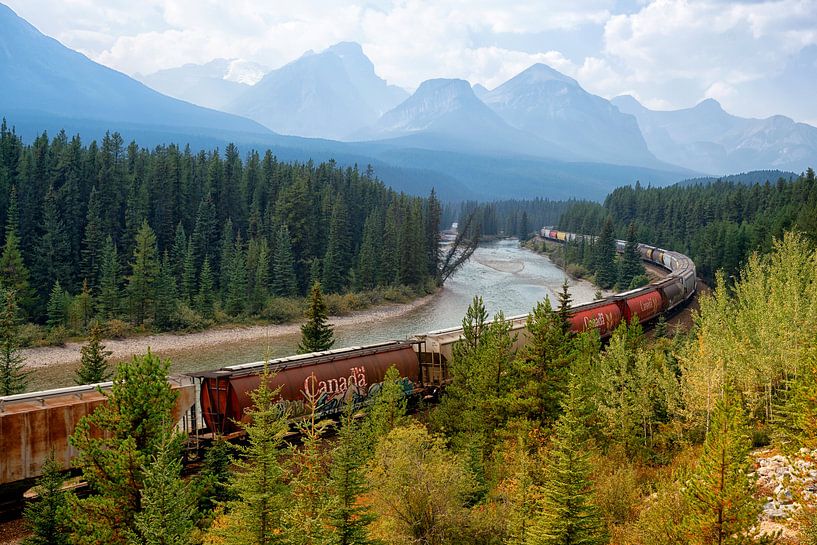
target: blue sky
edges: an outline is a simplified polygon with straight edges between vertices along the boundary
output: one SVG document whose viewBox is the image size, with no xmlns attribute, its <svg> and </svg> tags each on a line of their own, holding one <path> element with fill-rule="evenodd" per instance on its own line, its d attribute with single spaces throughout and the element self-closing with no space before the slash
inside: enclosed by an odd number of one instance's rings
<svg viewBox="0 0 817 545">
<path fill-rule="evenodd" d="M 705 98 L 715 98 L 734 114 L 757 117 L 781 114 L 817 125 L 817 0 L 734 1 L 722 0 L 574 0 L 508 1 L 466 0 L 345 2 L 328 0 L 275 1 L 245 0 L 5 0 L 11 8 L 42 31 L 99 62 L 132 75 L 220 58 L 244 59 L 275 68 L 300 56 L 306 49 L 320 50 L 343 39 L 360 42 L 382 78 L 411 90 L 431 77 L 459 77 L 492 88 L 535 62 L 543 62 L 577 79 L 587 90 L 608 98 L 630 93 L 652 108 L 671 109 L 691 106 Z"/>
</svg>

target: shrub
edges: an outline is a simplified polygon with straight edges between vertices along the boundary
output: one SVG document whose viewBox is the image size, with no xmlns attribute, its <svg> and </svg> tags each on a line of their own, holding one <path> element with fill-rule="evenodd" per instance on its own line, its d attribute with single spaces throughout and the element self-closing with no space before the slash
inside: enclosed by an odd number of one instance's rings
<svg viewBox="0 0 817 545">
<path fill-rule="evenodd" d="M 174 323 L 173 327 L 186 331 L 196 331 L 201 330 L 209 326 L 212 322 L 204 318 L 204 317 L 184 303 L 180 303 L 177 308 L 173 318 Z"/>
<path fill-rule="evenodd" d="M 49 329 L 46 339 L 47 344 L 51 346 L 63 346 L 65 342 L 69 336 L 69 332 L 65 326 L 61 325 L 57 325 Z"/>
<path fill-rule="evenodd" d="M 269 297 L 260 314 L 261 318 L 276 323 L 286 323 L 303 317 L 305 308 L 304 305 L 304 300 L 293 298 Z"/>
<path fill-rule="evenodd" d="M 566 270 L 567 274 L 575 278 L 584 278 L 589 275 L 589 271 L 583 265 L 574 263 L 569 263 Z"/>
<path fill-rule="evenodd" d="M 45 327 L 41 325 L 30 323 L 25 323 L 20 326 L 19 332 L 21 347 L 40 346 L 46 343 L 47 331 Z"/>
<path fill-rule="evenodd" d="M 632 279 L 628 289 L 634 289 L 645 285 L 650 282 L 649 277 L 643 274 L 636 276 Z"/>
<path fill-rule="evenodd" d="M 118 319 L 112 319 L 105 322 L 104 329 L 106 335 L 111 338 L 118 339 L 125 337 L 133 333 L 134 331 L 132 324 Z"/>
</svg>

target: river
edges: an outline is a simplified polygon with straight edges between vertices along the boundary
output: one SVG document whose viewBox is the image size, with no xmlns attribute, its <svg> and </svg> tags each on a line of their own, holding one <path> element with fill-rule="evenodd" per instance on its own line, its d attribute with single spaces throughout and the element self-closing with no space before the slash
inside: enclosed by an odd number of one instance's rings
<svg viewBox="0 0 817 545">
<path fill-rule="evenodd" d="M 520 247 L 517 240 L 507 239 L 482 244 L 467 263 L 448 280 L 445 285 L 429 302 L 402 315 L 386 319 L 374 326 L 370 323 L 344 325 L 335 329 L 336 347 L 360 345 L 395 339 L 405 339 L 415 334 L 459 325 L 474 295 L 481 295 L 491 316 L 498 311 L 503 311 L 506 317 L 528 313 L 538 301 L 548 296 L 554 301 L 564 279 L 564 273 L 547 258 Z M 158 355 L 172 359 L 171 373 L 180 373 L 213 369 L 225 366 L 294 354 L 299 340 L 299 333 L 231 343 Z M 29 389 L 43 389 L 71 385 L 76 364 L 62 364 L 36 369 Z M 574 305 L 593 300 L 596 288 L 588 282 L 569 280 Z"/>
</svg>

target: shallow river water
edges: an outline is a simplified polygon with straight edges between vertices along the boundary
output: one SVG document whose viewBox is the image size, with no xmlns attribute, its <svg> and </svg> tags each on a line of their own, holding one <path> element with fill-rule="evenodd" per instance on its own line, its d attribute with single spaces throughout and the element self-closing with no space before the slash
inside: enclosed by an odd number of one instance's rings
<svg viewBox="0 0 817 545">
<path fill-rule="evenodd" d="M 564 279 L 564 273 L 546 257 L 534 253 L 520 247 L 518 241 L 510 239 L 485 243 L 476 250 L 470 261 L 448 280 L 443 288 L 427 303 L 403 315 L 386 319 L 375 326 L 371 323 L 346 325 L 335 330 L 336 348 L 407 338 L 415 334 L 459 325 L 474 295 L 481 295 L 490 315 L 502 309 L 506 317 L 528 313 L 538 301 L 548 296 L 554 301 Z M 205 370 L 294 354 L 299 340 L 297 334 L 227 344 L 158 355 L 172 359 L 171 373 L 180 373 Z M 72 385 L 75 364 L 37 369 L 31 389 L 41 389 Z M 591 301 L 597 288 L 587 282 L 568 280 L 574 304 Z"/>
</svg>

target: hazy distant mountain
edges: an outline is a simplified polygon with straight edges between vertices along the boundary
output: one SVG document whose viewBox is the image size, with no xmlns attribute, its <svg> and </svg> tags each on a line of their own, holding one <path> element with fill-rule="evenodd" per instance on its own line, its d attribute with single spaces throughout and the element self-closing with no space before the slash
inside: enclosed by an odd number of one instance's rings
<svg viewBox="0 0 817 545">
<path fill-rule="evenodd" d="M 143 76 L 137 75 L 138 79 L 150 87 L 164 94 L 202 106 L 217 109 L 222 109 L 250 87 L 261 79 L 268 69 L 260 64 L 234 59 L 216 59 L 206 64 L 188 64 L 175 68 L 163 70 Z"/>
<path fill-rule="evenodd" d="M 535 64 L 495 89 L 482 96 L 482 100 L 512 126 L 526 131 L 569 150 L 576 155 L 589 160 L 622 164 L 656 165 L 657 161 L 648 149 L 635 120 L 631 115 L 623 114 L 607 100 L 587 92 L 574 80 L 543 64 Z"/>
<path fill-rule="evenodd" d="M 110 122 L 115 128 L 118 122 L 169 128 L 185 133 L 200 133 L 202 129 L 259 133 L 269 133 L 266 129 L 247 119 L 199 107 L 163 95 L 121 73 L 98 64 L 41 33 L 6 6 L 0 5 L 0 113 L 19 126 L 31 118 L 56 117 Z"/>
<path fill-rule="evenodd" d="M 472 86 L 473 93 L 481 100 L 491 92 L 485 87 L 481 84 L 476 84 Z"/>
<path fill-rule="evenodd" d="M 704 185 L 719 181 L 730 183 L 748 185 L 771 183 L 772 184 L 776 183 L 781 178 L 788 181 L 798 177 L 798 173 L 778 170 L 759 170 L 723 176 L 713 176 L 694 178 L 681 181 L 674 185 L 683 186 L 687 186 L 699 184 Z"/>
<path fill-rule="evenodd" d="M 715 174 L 759 169 L 776 168 L 783 170 L 801 171 L 817 162 L 817 128 L 780 116 L 763 119 L 741 118 L 725 112 L 717 101 L 708 98 L 692 108 L 670 111 L 655 111 L 647 109 L 631 96 L 621 96 L 612 100 L 620 109 L 635 116 L 651 151 L 660 159 L 692 169 Z"/>
<path fill-rule="evenodd" d="M 499 151 L 542 156 L 561 157 L 569 155 L 567 151 L 539 141 L 535 136 L 511 127 L 498 115 L 477 98 L 468 82 L 460 79 L 432 79 L 422 83 L 413 95 L 381 117 L 376 124 L 357 135 L 362 139 L 377 140 L 401 138 L 405 145 L 422 148 L 476 151 Z"/>
<path fill-rule="evenodd" d="M 345 42 L 335 45 L 320 53 L 309 52 L 297 60 L 269 73 L 258 83 L 245 91 L 225 108 L 229 111 L 249 117 L 280 133 L 300 136 L 341 139 L 375 122 L 380 115 L 403 100 L 408 95 L 402 89 L 389 85 L 375 74 L 374 67 L 358 44 Z"/>
</svg>

